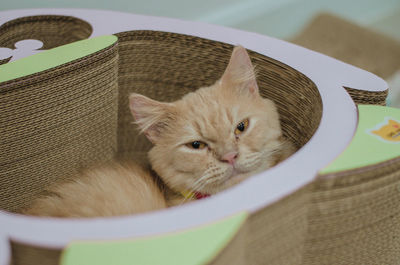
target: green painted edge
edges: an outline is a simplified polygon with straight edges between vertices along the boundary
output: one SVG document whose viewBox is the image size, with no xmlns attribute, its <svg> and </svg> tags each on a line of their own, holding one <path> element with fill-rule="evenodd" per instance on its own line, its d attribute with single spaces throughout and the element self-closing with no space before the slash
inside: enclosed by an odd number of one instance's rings
<svg viewBox="0 0 400 265">
<path fill-rule="evenodd" d="M 129 264 L 152 265 L 196 265 L 207 264 L 213 260 L 229 243 L 244 224 L 248 216 L 247 212 L 242 212 L 214 223 L 185 231 L 164 235 L 130 240 L 125 239 L 110 241 L 72 242 L 67 248 L 63 250 L 60 265 L 124 265 Z"/>
<path fill-rule="evenodd" d="M 355 134 L 351 142 L 346 150 L 330 164 L 319 172 L 322 175 L 336 173 L 341 171 L 350 170 L 375 164 L 389 160 L 400 156 L 400 142 L 392 142 L 385 140 L 381 137 L 371 132 L 387 124 L 390 119 L 400 122 L 400 109 L 388 107 L 372 105 L 358 105 L 358 111 L 359 117 L 358 126 Z"/>
<path fill-rule="evenodd" d="M 9 81 L 26 76 L 41 72 L 58 66 L 72 61 L 86 56 L 99 51 L 117 42 L 118 38 L 113 35 L 107 35 L 78 41 L 41 52 L 6 64 L 0 65 L 0 83 L 3 82 Z"/>
</svg>

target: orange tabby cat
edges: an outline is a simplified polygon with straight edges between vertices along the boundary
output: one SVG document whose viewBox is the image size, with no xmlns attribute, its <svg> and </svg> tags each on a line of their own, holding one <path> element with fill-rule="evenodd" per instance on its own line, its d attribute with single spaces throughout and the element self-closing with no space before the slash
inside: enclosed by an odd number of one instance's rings
<svg viewBox="0 0 400 265">
<path fill-rule="evenodd" d="M 266 170 L 293 153 L 293 146 L 283 139 L 278 112 L 273 102 L 260 96 L 252 64 L 246 50 L 239 46 L 234 49 L 229 63 L 221 79 L 211 86 L 201 88 L 172 103 L 159 102 L 138 94 L 131 94 L 130 99 L 130 108 L 138 126 L 154 145 L 149 154 L 149 159 L 153 169 L 165 184 L 166 190 L 161 192 L 149 174 L 133 165 L 123 166 L 117 164 L 112 167 L 103 167 L 89 171 L 77 181 L 55 187 L 48 196 L 38 199 L 26 213 L 38 215 L 67 216 L 102 216 L 130 214 L 158 209 L 193 199 L 211 195 L 238 183 L 253 174 Z"/>
</svg>

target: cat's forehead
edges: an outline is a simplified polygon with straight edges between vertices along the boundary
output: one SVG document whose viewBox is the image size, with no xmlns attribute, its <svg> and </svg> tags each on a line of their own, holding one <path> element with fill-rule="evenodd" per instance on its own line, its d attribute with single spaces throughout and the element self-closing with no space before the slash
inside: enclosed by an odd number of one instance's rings
<svg viewBox="0 0 400 265">
<path fill-rule="evenodd" d="M 181 100 L 180 109 L 181 112 L 184 117 L 192 119 L 199 118 L 203 118 L 210 122 L 218 120 L 222 122 L 225 120 L 231 121 L 237 113 L 238 106 L 237 102 L 228 102 L 231 101 L 220 92 L 220 88 L 216 86 L 209 87 L 201 88 L 194 92 L 188 94 Z"/>
<path fill-rule="evenodd" d="M 247 115 L 240 106 L 241 102 L 233 102 L 228 98 L 224 97 L 212 87 L 202 89 L 187 95 L 177 104 L 180 114 L 178 120 L 181 133 L 188 136 L 200 136 L 215 140 L 222 139 L 231 133 L 233 127 L 241 117 Z"/>
</svg>

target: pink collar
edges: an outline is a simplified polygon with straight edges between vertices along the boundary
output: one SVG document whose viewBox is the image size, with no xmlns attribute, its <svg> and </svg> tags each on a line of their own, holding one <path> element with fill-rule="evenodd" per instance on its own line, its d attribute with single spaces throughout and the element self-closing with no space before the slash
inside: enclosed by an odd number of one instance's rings
<svg viewBox="0 0 400 265">
<path fill-rule="evenodd" d="M 195 192 L 194 194 L 196 198 L 197 199 L 201 199 L 206 198 L 212 196 L 209 194 L 204 194 L 199 192 Z"/>
<path fill-rule="evenodd" d="M 196 198 L 197 200 L 209 197 L 212 195 L 208 194 L 207 194 L 196 191 L 194 192 L 185 191 L 180 193 L 187 199 L 189 199 Z"/>
</svg>

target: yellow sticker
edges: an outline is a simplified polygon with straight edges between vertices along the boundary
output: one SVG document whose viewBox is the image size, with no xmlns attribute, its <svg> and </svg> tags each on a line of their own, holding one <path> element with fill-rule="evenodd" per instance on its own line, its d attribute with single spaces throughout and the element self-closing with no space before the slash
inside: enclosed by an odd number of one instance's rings
<svg viewBox="0 0 400 265">
<path fill-rule="evenodd" d="M 393 143 L 400 143 L 400 122 L 392 118 L 388 117 L 386 117 L 384 122 L 379 124 L 373 129 L 372 128 L 369 132 L 373 135 L 374 135 L 379 139 L 386 142 Z"/>
</svg>

